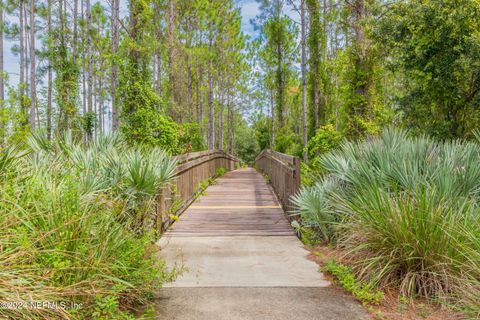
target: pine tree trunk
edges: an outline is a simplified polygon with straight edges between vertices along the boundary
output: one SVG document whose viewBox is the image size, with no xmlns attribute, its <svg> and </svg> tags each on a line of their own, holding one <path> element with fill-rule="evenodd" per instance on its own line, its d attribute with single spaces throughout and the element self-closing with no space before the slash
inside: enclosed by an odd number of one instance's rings
<svg viewBox="0 0 480 320">
<path fill-rule="evenodd" d="M 363 22 L 367 16 L 366 0 L 354 0 L 351 4 L 353 23 L 354 36 L 351 55 L 350 57 L 355 79 L 351 89 L 355 94 L 355 103 L 349 105 L 348 111 L 350 122 L 350 129 L 348 134 L 350 138 L 360 138 L 365 136 L 367 132 L 360 119 L 367 120 L 371 117 L 372 113 L 369 101 L 369 90 L 371 85 L 370 78 L 372 70 L 372 66 L 367 63 L 369 46 L 365 30 L 365 26 Z"/>
<path fill-rule="evenodd" d="M 197 73 L 198 79 L 197 89 L 198 91 L 198 107 L 197 120 L 198 124 L 201 124 L 203 120 L 204 116 L 204 93 L 202 89 L 203 89 L 203 74 L 204 76 L 203 69 L 203 61 L 201 61 L 198 68 L 198 75 Z M 202 32 L 200 30 L 199 35 L 200 33 L 199 42 L 199 47 L 203 46 L 202 36 Z M 202 136 L 204 136 L 205 131 L 203 126 L 202 125 L 201 130 Z"/>
<path fill-rule="evenodd" d="M 276 79 L 277 83 L 277 96 L 276 94 L 277 102 L 277 109 L 278 123 L 279 129 L 282 129 L 284 125 L 284 117 L 283 119 L 285 96 L 285 82 L 284 65 L 284 61 L 281 38 L 282 38 L 279 34 L 275 35 L 278 37 L 277 42 L 276 50 L 277 60 Z M 282 7 L 283 1 L 277 0 L 275 18 L 278 24 L 280 22 L 282 11 Z"/>
<path fill-rule="evenodd" d="M 161 68 L 162 64 L 161 53 L 161 43 L 162 39 L 161 28 L 161 16 L 160 14 L 161 10 L 158 1 L 154 1 L 155 19 L 155 34 L 157 43 L 156 44 L 156 48 L 155 53 L 153 58 L 155 66 L 154 83 L 154 87 L 157 94 L 160 95 L 161 93 Z"/>
<path fill-rule="evenodd" d="M 4 69 L 4 18 L 3 1 L 0 1 L 0 109 L 4 107 L 5 93 Z"/>
<path fill-rule="evenodd" d="M 208 99 L 209 107 L 208 130 L 208 146 L 209 150 L 214 149 L 215 145 L 214 136 L 215 138 L 214 131 L 214 109 L 213 86 L 213 60 L 210 56 L 209 63 L 209 68 L 208 72 L 209 86 Z M 210 29 L 209 42 L 209 52 L 212 52 L 213 46 L 213 37 L 212 32 Z"/>
<path fill-rule="evenodd" d="M 112 110 L 112 130 L 115 131 L 119 128 L 119 119 L 120 107 L 117 100 L 118 75 L 118 65 L 116 61 L 116 56 L 119 44 L 119 0 L 112 0 L 112 53 L 113 59 L 112 63 L 111 86 Z"/>
<path fill-rule="evenodd" d="M 227 119 L 227 124 L 228 128 L 227 133 L 227 140 L 228 152 L 229 154 L 233 154 L 233 148 L 234 150 L 233 141 L 233 133 L 234 129 L 233 118 L 234 113 L 231 95 L 230 91 L 229 91 L 227 99 L 227 106 L 228 110 Z"/>
<path fill-rule="evenodd" d="M 62 52 L 62 56 L 66 46 L 65 41 L 65 35 L 62 31 L 64 30 L 64 19 L 62 7 L 64 2 L 60 1 L 59 0 L 58 13 L 60 34 L 58 35 L 59 39 L 59 48 Z M 59 109 L 57 121 L 57 127 L 59 132 L 63 132 L 64 130 L 68 129 L 69 125 L 70 116 L 67 110 L 65 110 L 64 106 L 59 106 Z M 56 95 L 58 97 L 64 93 L 60 92 Z M 64 100 L 61 97 L 58 102 L 62 102 L 60 99 Z M 53 53 L 52 56 L 53 58 Z M 62 59 L 63 61 L 63 56 Z M 63 87 L 62 90 L 63 92 Z"/>
<path fill-rule="evenodd" d="M 29 21 L 29 15 L 27 15 L 27 7 L 31 4 L 25 0 L 23 8 L 24 12 L 23 14 L 24 16 L 24 52 L 25 70 L 24 68 L 25 89 L 24 89 L 26 100 L 27 102 L 30 94 L 29 89 L 30 76 L 30 72 L 29 53 L 30 55 L 29 46 L 30 36 L 27 29 Z M 30 105 L 25 104 L 26 116 L 26 124 L 29 124 L 29 113 Z"/>
<path fill-rule="evenodd" d="M 19 23 L 20 27 L 19 34 L 19 45 L 20 67 L 19 74 L 20 78 L 19 83 L 20 95 L 19 93 L 20 98 L 20 102 L 22 113 L 25 117 L 25 122 L 27 118 L 26 115 L 27 114 L 26 110 L 24 93 L 25 87 L 25 76 L 24 72 L 25 68 L 25 56 L 24 51 L 25 53 L 24 40 L 24 0 L 20 0 L 19 9 Z"/>
<path fill-rule="evenodd" d="M 53 88 L 52 87 L 53 83 L 52 60 L 52 48 L 51 44 L 52 30 L 52 0 L 48 0 L 48 35 L 49 39 L 48 46 L 48 71 L 47 106 L 46 114 L 47 120 L 46 118 L 47 124 L 47 138 L 51 141 L 52 131 L 52 92 Z"/>
<path fill-rule="evenodd" d="M 335 123 L 335 129 L 339 131 L 339 115 L 340 103 L 338 97 L 338 89 L 333 92 L 335 93 L 334 97 L 335 101 L 334 101 Z M 335 26 L 334 33 L 334 39 L 333 43 L 334 47 L 333 52 L 336 56 L 338 54 L 339 44 L 339 28 L 338 22 Z M 335 88 L 338 88 L 338 71 L 335 71 L 333 75 L 333 84 Z M 330 2 L 332 7 L 335 2 L 335 6 L 339 6 L 341 0 L 336 1 L 334 0 L 330 0 Z"/>
<path fill-rule="evenodd" d="M 73 36 L 72 47 L 73 61 L 76 66 L 77 54 L 77 48 L 78 22 L 78 0 L 74 0 L 73 19 Z"/>
<path fill-rule="evenodd" d="M 326 63 L 327 59 L 328 37 L 328 17 L 327 0 L 323 0 L 323 23 L 322 52 L 322 56 L 324 61 L 323 66 L 323 73 L 326 78 L 327 70 L 327 65 Z M 322 124 L 326 124 L 327 120 L 328 104 L 327 87 L 327 83 L 324 78 L 323 85 L 323 111 Z"/>
<path fill-rule="evenodd" d="M 88 87 L 87 106 L 88 113 L 93 111 L 92 107 L 93 107 L 92 103 L 93 95 L 93 68 L 92 45 L 92 40 L 90 35 L 91 27 L 91 13 L 90 0 L 86 0 L 86 19 L 87 27 L 86 25 L 87 49 L 88 68 L 87 81 Z"/>
<path fill-rule="evenodd" d="M 362 26 L 360 22 L 364 20 L 366 15 L 365 2 L 364 0 L 356 0 L 355 4 L 356 18 L 356 22 L 354 28 L 355 29 L 357 52 L 357 61 L 358 67 L 361 71 L 365 63 L 366 55 L 366 40 L 365 35 L 364 26 Z M 366 85 L 359 85 L 357 88 L 357 94 L 365 96 L 366 94 Z"/>
<path fill-rule="evenodd" d="M 197 65 L 196 74 L 196 120 L 197 124 L 201 124 L 202 117 L 201 110 L 201 103 L 200 84 L 201 86 L 200 77 L 200 71 L 198 66 Z"/>
<path fill-rule="evenodd" d="M 223 137 L 224 131 L 224 93 L 222 90 L 222 96 L 220 100 L 220 105 L 218 119 L 218 142 L 217 142 L 219 151 L 220 150 L 223 150 L 223 146 L 224 136 Z"/>
<path fill-rule="evenodd" d="M 309 134 L 314 135 L 320 124 L 319 115 L 321 113 L 320 98 L 321 93 L 320 90 L 320 81 L 322 77 L 321 70 L 321 58 L 322 60 L 320 37 L 321 33 L 320 8 L 320 4 L 319 0 L 306 0 L 307 8 L 309 15 L 309 30 L 308 34 L 309 40 L 309 52 L 310 56 L 309 63 L 310 68 L 309 73 L 309 77 L 311 84 L 309 91 L 310 100 L 309 101 L 310 105 L 309 110 L 311 118 Z"/>
<path fill-rule="evenodd" d="M 83 95 L 82 104 L 82 110 L 84 115 L 87 111 L 87 96 L 86 77 L 86 63 L 85 46 L 86 48 L 85 41 L 85 32 L 82 32 L 82 97 Z M 86 21 L 85 20 L 84 1 L 82 0 L 81 5 L 81 13 L 82 21 Z"/>
<path fill-rule="evenodd" d="M 283 128 L 283 124 L 284 120 L 283 121 L 284 101 L 284 81 L 283 58 L 283 52 L 280 41 L 278 41 L 277 46 L 277 69 L 276 73 L 277 80 L 276 78 L 277 84 L 277 112 L 279 128 Z"/>
<path fill-rule="evenodd" d="M 274 98 L 274 94 L 273 90 L 270 90 L 270 97 L 271 117 L 271 134 L 270 149 L 274 150 L 275 148 L 275 137 L 276 139 L 275 132 L 275 113 Z"/>
<path fill-rule="evenodd" d="M 95 120 L 97 120 L 98 112 L 98 81 L 96 73 L 93 73 L 93 111 L 95 114 Z M 97 137 L 97 134 L 98 126 L 95 125 L 92 129 L 93 137 L 93 138 Z"/>
<path fill-rule="evenodd" d="M 194 104 L 194 93 L 193 95 L 194 87 L 193 89 L 194 82 L 192 69 L 191 62 L 190 62 L 187 57 L 186 65 L 187 63 L 187 72 L 188 76 L 187 77 L 188 81 L 187 88 L 187 105 L 189 106 L 193 106 Z M 193 108 L 188 108 L 188 121 L 191 122 L 195 117 Z"/>
<path fill-rule="evenodd" d="M 232 116 L 232 128 L 233 126 L 232 135 L 232 153 L 230 154 L 235 154 L 236 150 L 235 149 L 235 129 L 234 131 L 235 126 L 235 122 L 236 116 L 235 118 L 235 113 L 233 113 Z"/>
<path fill-rule="evenodd" d="M 4 52 L 3 54 L 4 46 L 4 20 L 3 1 L 0 1 L 0 114 L 2 114 L 1 110 L 2 111 L 5 107 L 5 98 L 4 93 L 5 95 L 4 78 Z M 3 119 L 0 119 L 0 145 L 4 143 L 5 135 L 4 129 L 7 125 Z"/>
<path fill-rule="evenodd" d="M 24 24 L 24 43 L 25 41 L 24 48 L 25 48 L 24 52 L 25 70 L 24 68 L 25 90 L 25 95 L 28 99 L 29 93 L 29 79 L 30 75 L 29 70 L 29 36 L 27 33 L 27 18 L 28 20 L 27 11 L 27 6 L 25 2 L 23 6 Z M 26 105 L 27 116 L 28 116 L 28 112 L 29 106 Z"/>
<path fill-rule="evenodd" d="M 175 107 L 176 99 L 175 71 L 174 70 L 174 57 L 175 37 L 174 33 L 175 27 L 174 22 L 175 24 L 175 11 L 174 0 L 169 0 L 168 3 L 168 72 L 170 87 L 170 93 L 171 97 L 172 109 Z"/>
<path fill-rule="evenodd" d="M 35 0 L 30 0 L 30 100 L 31 98 L 30 111 L 29 116 L 30 130 L 33 131 L 35 127 L 36 117 L 36 68 L 35 45 Z"/>
<path fill-rule="evenodd" d="M 305 0 L 301 0 L 300 8 L 301 14 L 301 66 L 302 88 L 302 113 L 303 135 L 303 149 L 304 147 L 303 158 L 306 163 L 308 161 L 307 142 L 307 112 L 306 89 L 306 66 L 307 62 L 306 51 L 306 28 L 305 5 Z"/>
<path fill-rule="evenodd" d="M 103 135 L 104 131 L 104 107 L 103 86 L 103 78 L 101 74 L 100 73 L 99 80 L 99 86 L 98 88 L 99 92 L 98 113 L 99 131 L 99 135 Z M 103 68 L 103 60 L 100 60 L 100 70 L 104 69 Z"/>
</svg>

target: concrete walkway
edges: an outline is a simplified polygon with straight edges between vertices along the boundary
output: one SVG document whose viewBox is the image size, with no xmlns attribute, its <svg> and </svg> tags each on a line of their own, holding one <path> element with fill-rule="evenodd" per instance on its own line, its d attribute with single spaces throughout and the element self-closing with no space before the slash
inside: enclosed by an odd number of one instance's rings
<svg viewBox="0 0 480 320">
<path fill-rule="evenodd" d="M 330 287 L 315 263 L 307 259 L 309 253 L 294 234 L 272 191 L 258 172 L 251 168 L 236 170 L 217 180 L 216 184 L 209 187 L 204 195 L 188 209 L 158 243 L 162 249 L 161 253 L 169 265 L 181 264 L 188 270 L 174 282 L 161 289 L 157 303 L 158 319 L 316 319 L 364 319 L 369 318 L 363 308 L 349 297 Z"/>
</svg>

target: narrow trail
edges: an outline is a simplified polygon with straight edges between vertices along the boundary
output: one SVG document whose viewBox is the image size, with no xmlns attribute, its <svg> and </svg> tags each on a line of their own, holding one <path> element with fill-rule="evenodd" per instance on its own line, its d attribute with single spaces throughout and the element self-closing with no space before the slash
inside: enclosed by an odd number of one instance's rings
<svg viewBox="0 0 480 320">
<path fill-rule="evenodd" d="M 364 309 L 357 303 L 337 290 L 331 288 L 314 262 L 307 259 L 309 253 L 295 235 L 273 192 L 259 173 L 252 168 L 236 170 L 228 173 L 207 189 L 205 194 L 187 209 L 180 218 L 158 243 L 162 249 L 161 253 L 169 265 L 183 264 L 188 270 L 174 282 L 161 289 L 157 303 L 158 319 L 277 319 L 368 319 Z"/>
</svg>

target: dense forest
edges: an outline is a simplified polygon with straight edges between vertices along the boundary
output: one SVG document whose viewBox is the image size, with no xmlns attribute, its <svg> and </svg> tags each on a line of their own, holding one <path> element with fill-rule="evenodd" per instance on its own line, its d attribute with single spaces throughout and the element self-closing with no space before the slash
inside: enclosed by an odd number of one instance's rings
<svg viewBox="0 0 480 320">
<path fill-rule="evenodd" d="M 50 136 L 70 130 L 89 140 L 106 132 L 121 131 L 133 142 L 165 147 L 176 154 L 206 147 L 233 150 L 234 125 L 243 121 L 238 110 L 241 103 L 247 67 L 244 51 L 247 42 L 240 29 L 240 14 L 232 2 L 190 1 L 130 1 L 95 2 L 77 1 L 4 1 L 2 17 L 7 16 L 2 28 L 4 37 L 14 42 L 13 51 L 19 58 L 19 84 L 3 79 L 0 90 L 5 93 L 2 105 L 2 141 L 21 139 L 28 131 L 43 130 Z M 120 11 L 120 4 L 124 9 L 128 5 L 128 12 Z"/>
<path fill-rule="evenodd" d="M 1 138 L 4 143 L 21 138 L 30 130 L 44 130 L 48 136 L 70 130 L 84 135 L 87 140 L 106 132 L 121 130 L 132 141 L 165 147 L 176 153 L 207 148 L 218 148 L 239 154 L 251 162 L 251 154 L 267 147 L 309 159 L 344 136 L 355 139 L 378 133 L 382 127 L 393 123 L 417 133 L 426 133 L 442 139 L 471 138 L 473 130 L 479 126 L 479 6 L 475 1 L 403 1 L 397 2 L 371 1 L 260 1 L 259 14 L 252 21 L 257 31 L 254 36 L 246 36 L 241 29 L 241 9 L 232 1 L 79 1 L 2 1 L 2 49 L 4 53 L 4 39 L 13 44 L 12 49 L 18 60 L 18 82 L 5 74 L 0 83 L 1 117 Z M 2 54 L 0 69 L 4 70 Z M 250 139 L 254 133 L 256 141 Z"/>
<path fill-rule="evenodd" d="M 305 151 L 304 160 L 325 151 L 342 137 L 358 139 L 378 133 L 381 128 L 391 124 L 406 128 L 417 134 L 425 133 L 441 139 L 471 138 L 473 130 L 479 126 L 479 24 L 479 5 L 474 1 L 324 1 L 265 1 L 262 5 L 262 14 L 258 20 L 262 29 L 262 37 L 253 41 L 261 68 L 258 74 L 264 99 L 263 104 L 269 113 L 258 115 L 254 124 L 262 148 L 269 146 L 282 152 L 298 155 Z M 292 6 L 301 18 L 299 24 L 283 14 L 284 6 Z"/>
<path fill-rule="evenodd" d="M 401 288 L 402 294 L 445 300 L 477 316 L 480 287 L 479 227 L 480 51 L 480 3 L 476 0 L 257 0 L 255 17 L 246 22 L 241 8 L 247 1 L 221 0 L 1 0 L 0 5 L 0 265 L 0 301 L 28 297 L 43 300 L 81 296 L 83 311 L 0 310 L 0 316 L 26 319 L 57 318 L 133 319 L 129 306 L 147 302 L 155 285 L 173 279 L 179 270 L 168 270 L 152 251 L 152 240 L 159 236 L 145 220 L 154 209 L 155 194 L 172 180 L 176 163 L 170 156 L 204 150 L 221 149 L 250 165 L 263 148 L 302 158 L 302 192 L 295 198 L 300 219 L 296 226 L 303 240 L 324 242 L 349 250 L 357 277 L 375 274 L 373 285 Z M 404 213 L 402 228 L 388 246 L 378 244 L 397 228 L 390 223 L 397 211 Z M 411 229 L 420 214 L 438 230 Z M 407 251 L 417 252 L 418 261 L 411 263 Z M 251 24 L 253 32 L 245 32 L 245 23 Z M 418 246 L 418 239 L 425 240 L 424 246 Z M 470 288 L 460 297 L 462 288 Z"/>
</svg>

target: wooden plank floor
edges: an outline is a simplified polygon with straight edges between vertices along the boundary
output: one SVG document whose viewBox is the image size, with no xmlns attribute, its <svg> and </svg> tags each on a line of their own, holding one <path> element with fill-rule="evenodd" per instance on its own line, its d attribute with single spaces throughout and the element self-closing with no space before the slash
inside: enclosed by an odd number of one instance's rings
<svg viewBox="0 0 480 320">
<path fill-rule="evenodd" d="M 180 218 L 167 232 L 167 236 L 233 236 L 237 235 L 272 236 L 290 236 L 295 234 L 275 196 L 270 186 L 266 184 L 262 175 L 252 168 L 243 168 L 228 173 L 216 180 L 215 184 L 207 188 L 206 192 L 183 213 Z"/>
</svg>

